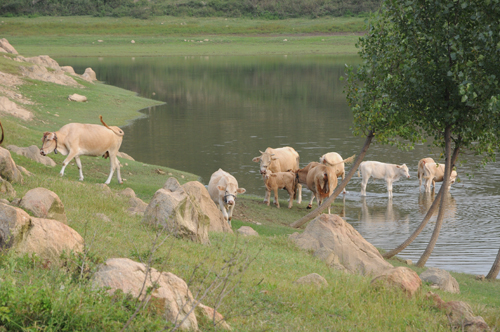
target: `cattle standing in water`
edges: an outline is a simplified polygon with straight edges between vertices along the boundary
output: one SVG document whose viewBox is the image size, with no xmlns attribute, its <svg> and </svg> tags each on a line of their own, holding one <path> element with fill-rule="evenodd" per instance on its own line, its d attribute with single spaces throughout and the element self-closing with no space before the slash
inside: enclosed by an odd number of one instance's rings
<svg viewBox="0 0 500 332">
<path fill-rule="evenodd" d="M 310 162 L 307 166 L 301 169 L 298 169 L 295 173 L 299 184 L 302 184 L 307 186 L 307 176 L 310 171 L 321 164 L 317 162 Z M 312 208 L 312 204 L 314 200 L 315 196 L 313 192 L 310 202 L 307 207 L 308 209 Z"/>
<path fill-rule="evenodd" d="M 251 159 L 255 162 L 260 162 L 260 172 L 263 176 L 268 168 L 272 173 L 285 172 L 290 170 L 296 172 L 299 168 L 299 154 L 291 147 L 287 147 L 279 148 L 275 149 L 268 147 L 265 152 L 259 151 L 261 154 L 261 156 Z M 297 199 L 297 203 L 300 204 L 302 200 L 302 187 L 299 183 L 297 186 L 298 195 Z M 266 192 L 264 202 L 265 203 L 269 202 L 270 196 L 270 192 Z"/>
<path fill-rule="evenodd" d="M 238 183 L 235 177 L 221 169 L 213 173 L 208 184 L 208 190 L 212 199 L 219 207 L 226 221 L 231 225 L 232 214 L 236 203 L 236 198 L 237 194 L 243 194 L 246 190 L 243 188 L 238 188 Z"/>
<path fill-rule="evenodd" d="M 342 158 L 341 155 L 335 152 L 330 152 L 320 157 L 319 162 L 328 166 L 330 166 L 334 167 L 337 177 L 339 177 L 340 176 L 344 181 L 345 177 L 345 163 Z M 343 193 L 344 194 L 346 194 L 346 190 L 344 186 Z"/>
<path fill-rule="evenodd" d="M 324 199 L 332 195 L 335 188 L 336 188 L 338 181 L 336 172 L 334 167 L 325 165 L 324 164 L 320 164 L 315 167 L 311 168 L 307 174 L 307 178 L 306 180 L 308 189 L 312 191 L 314 195 L 310 203 L 307 208 L 309 209 L 312 208 L 312 202 L 315 196 L 319 205 L 317 206 L 321 205 Z M 328 212 L 330 215 L 330 206 L 328 206 Z"/>
<path fill-rule="evenodd" d="M 295 172 L 290 171 L 286 172 L 282 172 L 274 173 L 267 169 L 264 175 L 265 186 L 269 196 L 271 191 L 275 192 L 274 193 L 274 203 L 279 209 L 278 189 L 285 189 L 289 194 L 289 200 L 288 209 L 292 208 L 293 204 L 293 200 L 296 193 L 297 183 L 298 185 L 298 179 Z M 268 200 L 267 204 L 269 207 L 270 203 Z"/>
<path fill-rule="evenodd" d="M 418 163 L 417 175 L 419 182 L 419 193 L 421 188 L 422 185 L 422 181 L 424 173 L 424 165 L 427 163 L 435 163 L 435 162 L 432 158 L 428 157 L 430 158 L 425 158 L 421 159 Z M 434 186 L 434 183 L 433 184 Z"/>
<path fill-rule="evenodd" d="M 425 185 L 425 192 L 430 192 L 431 182 L 433 187 L 435 187 L 435 182 L 443 182 L 444 176 L 445 164 L 429 163 L 424 164 L 424 173 L 423 178 L 426 180 Z M 451 186 L 455 181 L 457 177 L 457 172 L 453 169 L 450 175 L 450 180 L 448 190 L 452 187 Z"/>
<path fill-rule="evenodd" d="M 123 184 L 120 173 L 120 164 L 116 156 L 121 145 L 124 133 L 121 129 L 115 126 L 109 127 L 103 120 L 101 115 L 100 119 L 104 126 L 92 124 L 71 123 L 63 126 L 61 129 L 55 132 L 45 132 L 42 141 L 42 147 L 39 154 L 45 156 L 53 151 L 56 153 L 60 152 L 63 155 L 67 156 L 63 162 L 63 166 L 59 174 L 63 177 L 65 168 L 74 157 L 79 171 L 79 180 L 83 181 L 82 165 L 79 156 L 85 155 L 88 156 L 109 156 L 111 165 L 109 177 L 104 184 L 109 184 L 116 168 L 117 174 L 118 182 Z"/>
<path fill-rule="evenodd" d="M 362 175 L 361 192 L 361 196 L 366 196 L 366 186 L 368 181 L 370 177 L 377 179 L 385 179 L 386 181 L 388 193 L 388 197 L 392 199 L 392 182 L 399 180 L 400 177 L 404 176 L 410 178 L 408 167 L 404 164 L 402 165 L 388 164 L 375 161 L 365 161 L 360 164 L 358 172 L 359 177 L 359 169 Z"/>
</svg>

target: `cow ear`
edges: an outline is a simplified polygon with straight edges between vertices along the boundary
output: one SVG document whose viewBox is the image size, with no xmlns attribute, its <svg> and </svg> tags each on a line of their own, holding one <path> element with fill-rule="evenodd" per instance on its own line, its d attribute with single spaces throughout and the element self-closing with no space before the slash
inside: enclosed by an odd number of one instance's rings
<svg viewBox="0 0 500 332">
<path fill-rule="evenodd" d="M 272 157 L 271 160 L 274 160 L 272 161 L 279 159 L 275 157 Z"/>
<path fill-rule="evenodd" d="M 402 166 L 396 165 L 397 168 L 402 168 Z"/>
<path fill-rule="evenodd" d="M 217 186 L 218 189 L 222 191 L 225 191 L 226 188 L 223 186 L 219 186 L 221 185 Z"/>
<path fill-rule="evenodd" d="M 256 157 L 251 160 L 254 162 L 260 162 L 261 158 L 260 156 L 258 157 Z"/>
<path fill-rule="evenodd" d="M 244 188 L 238 188 L 237 191 L 237 193 L 242 194 L 246 192 L 246 189 Z"/>
</svg>

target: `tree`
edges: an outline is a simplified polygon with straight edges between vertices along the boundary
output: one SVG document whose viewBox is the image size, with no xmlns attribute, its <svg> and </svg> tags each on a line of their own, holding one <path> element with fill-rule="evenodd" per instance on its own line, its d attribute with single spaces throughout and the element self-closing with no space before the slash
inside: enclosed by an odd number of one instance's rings
<svg viewBox="0 0 500 332">
<path fill-rule="evenodd" d="M 355 134 L 374 133 L 375 142 L 394 145 L 410 150 L 416 142 L 425 142 L 427 137 L 431 137 L 433 145 L 443 149 L 445 158 L 445 178 L 437 197 L 446 197 L 449 184 L 449 176 L 461 151 L 467 150 L 481 157 L 483 163 L 494 159 L 496 150 L 500 142 L 500 87 L 499 83 L 500 71 L 500 0 L 386 0 L 379 14 L 370 22 L 368 34 L 358 42 L 363 63 L 356 69 L 349 67 L 347 71 L 347 99 L 353 111 Z M 439 211 L 434 231 L 428 246 L 417 265 L 424 266 L 432 251 L 439 235 L 446 207 L 446 200 L 436 199 L 422 224 L 426 223 L 439 203 Z"/>
</svg>

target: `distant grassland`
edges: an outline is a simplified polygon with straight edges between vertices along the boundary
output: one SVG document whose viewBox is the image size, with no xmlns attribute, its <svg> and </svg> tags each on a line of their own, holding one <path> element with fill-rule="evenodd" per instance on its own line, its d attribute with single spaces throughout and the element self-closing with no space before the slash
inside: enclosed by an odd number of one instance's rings
<svg viewBox="0 0 500 332">
<path fill-rule="evenodd" d="M 101 18 L 80 16 L 74 17 L 3 18 L 0 23 L 2 34 L 24 57 L 45 54 L 55 57 L 72 56 L 157 56 L 180 55 L 241 55 L 274 54 L 356 54 L 355 43 L 364 32 L 366 23 L 362 18 L 289 19 L 276 21 L 257 19 L 156 17 L 146 20 L 127 18 Z"/>
</svg>

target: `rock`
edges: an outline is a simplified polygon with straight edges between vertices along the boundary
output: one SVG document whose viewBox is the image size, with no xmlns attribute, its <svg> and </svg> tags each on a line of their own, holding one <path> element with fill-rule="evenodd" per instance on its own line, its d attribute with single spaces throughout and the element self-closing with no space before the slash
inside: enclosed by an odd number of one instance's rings
<svg viewBox="0 0 500 332">
<path fill-rule="evenodd" d="M 13 206 L 14 206 L 18 207 L 21 201 L 21 198 L 15 198 L 9 203 Z"/>
<path fill-rule="evenodd" d="M 304 285 L 315 285 L 319 287 L 325 286 L 328 285 L 328 284 L 325 278 L 320 275 L 316 273 L 312 273 L 312 274 L 307 275 L 300 278 L 295 281 L 295 283 Z"/>
<path fill-rule="evenodd" d="M 59 67 L 65 72 L 70 74 L 73 75 L 77 75 L 72 66 L 63 66 Z"/>
<path fill-rule="evenodd" d="M 23 174 L 29 177 L 33 175 L 34 174 L 30 172 L 25 168 L 19 165 L 17 165 L 18 170 Z"/>
<path fill-rule="evenodd" d="M 95 185 L 101 192 L 107 196 L 109 196 L 113 194 L 112 190 L 108 187 L 108 185 L 101 183 L 97 183 L 99 184 L 95 184 Z"/>
<path fill-rule="evenodd" d="M 328 248 L 322 247 L 314 252 L 314 256 L 325 262 L 328 266 L 336 270 L 343 271 L 341 272 L 352 273 L 346 269 L 340 262 L 339 258 L 334 252 L 334 251 Z"/>
<path fill-rule="evenodd" d="M 194 311 L 189 313 L 195 303 L 193 297 L 186 284 L 182 279 L 171 273 L 165 272 L 160 272 L 153 268 L 151 268 L 146 279 L 147 268 L 144 264 L 136 262 L 126 258 L 113 258 L 107 260 L 104 265 L 100 266 L 93 278 L 93 285 L 97 287 L 109 287 L 108 292 L 112 294 L 119 289 L 141 300 L 146 296 L 145 290 L 153 286 L 152 281 L 156 281 L 156 287 L 149 296 L 163 302 L 164 315 L 167 320 L 173 323 L 179 322 L 186 318 L 180 328 L 184 330 L 198 330 L 198 324 Z"/>
<path fill-rule="evenodd" d="M 131 43 L 134 44 L 135 44 L 135 40 L 131 40 Z"/>
<path fill-rule="evenodd" d="M 44 165 L 53 167 L 56 166 L 56 162 L 49 157 L 40 155 L 40 148 L 35 145 L 34 145 L 27 147 L 18 147 L 14 145 L 9 145 L 8 144 L 7 149 L 19 155 L 21 155 Z"/>
<path fill-rule="evenodd" d="M 112 220 L 106 215 L 102 213 L 96 213 L 95 216 L 96 218 L 105 222 L 111 222 Z"/>
<path fill-rule="evenodd" d="M 403 290 L 408 296 L 413 296 L 420 287 L 422 282 L 417 273 L 409 268 L 405 267 L 398 267 L 386 270 L 371 280 L 371 284 L 376 286 L 380 284 L 383 284 L 387 286 L 395 286 Z"/>
<path fill-rule="evenodd" d="M 63 203 L 55 193 L 47 189 L 40 187 L 33 189 L 29 190 L 22 199 L 20 203 L 20 207 L 32 213 L 36 217 L 50 219 L 54 219 L 67 224 L 67 217 L 66 217 Z"/>
<path fill-rule="evenodd" d="M 452 277 L 450 273 L 444 270 L 436 268 L 429 268 L 420 274 L 420 278 L 424 281 L 429 282 L 433 285 L 436 285 L 440 289 L 447 292 L 454 293 L 460 293 L 459 285 L 456 279 Z"/>
<path fill-rule="evenodd" d="M 221 314 L 212 308 L 204 305 L 200 303 L 195 309 L 195 314 L 198 321 L 208 320 L 207 321 L 211 324 L 216 326 L 225 330 L 232 330 L 232 329 Z M 214 319 L 214 315 L 215 313 L 215 317 Z M 215 318 L 215 323 L 214 321 Z"/>
<path fill-rule="evenodd" d="M 82 102 L 87 102 L 87 97 L 82 95 L 76 94 L 77 93 L 70 95 L 69 94 L 68 99 L 69 101 Z"/>
<path fill-rule="evenodd" d="M 22 231 L 19 235 L 19 241 L 12 246 L 12 250 L 19 255 L 30 254 L 35 254 L 42 259 L 59 264 L 61 254 L 64 252 L 68 253 L 72 251 L 79 253 L 83 251 L 84 245 L 84 240 L 77 232 L 68 226 L 56 220 L 31 217 L 28 227 L 22 229 Z"/>
<path fill-rule="evenodd" d="M 12 158 L 10 152 L 4 148 L 0 147 L 0 176 L 10 182 L 15 183 L 15 182 L 22 183 L 23 177 Z"/>
<path fill-rule="evenodd" d="M 485 276 L 483 275 L 477 275 L 475 278 L 476 280 L 483 281 L 485 280 Z"/>
<path fill-rule="evenodd" d="M 411 259 L 407 259 L 409 260 L 405 260 L 405 264 L 410 265 L 410 266 L 414 264 L 413 263 Z"/>
<path fill-rule="evenodd" d="M 71 76 L 65 75 L 65 72 L 60 69 L 53 71 L 48 71 L 46 67 L 34 64 L 32 67 L 20 66 L 22 75 L 31 79 L 43 81 L 62 85 L 76 87 L 81 87 L 81 85 L 74 80 Z"/>
<path fill-rule="evenodd" d="M 0 112 L 3 112 L 26 121 L 29 121 L 33 119 L 33 113 L 19 106 L 14 102 L 13 102 L 8 98 L 4 96 L 0 96 Z"/>
<path fill-rule="evenodd" d="M 252 228 L 248 226 L 242 226 L 236 231 L 239 233 L 243 235 L 244 236 L 259 236 L 259 234 Z"/>
<path fill-rule="evenodd" d="M 136 196 L 134 190 L 130 188 L 127 188 L 123 190 L 119 193 L 119 195 L 131 198 L 135 198 Z"/>
<path fill-rule="evenodd" d="M 433 301 L 436 307 L 446 312 L 448 319 L 453 330 L 473 332 L 486 331 L 491 331 L 488 325 L 481 316 L 474 316 L 471 307 L 467 303 L 460 301 L 455 301 L 445 302 L 436 294 L 430 291 L 425 297 Z"/>
<path fill-rule="evenodd" d="M 87 68 L 86 68 L 84 73 L 81 77 L 89 81 L 97 81 L 96 74 L 93 69 L 89 67 Z"/>
<path fill-rule="evenodd" d="M 134 215 L 139 215 L 143 216 L 148 206 L 148 204 L 136 197 L 130 197 L 129 202 L 130 208 L 127 210 L 129 214 Z"/>
<path fill-rule="evenodd" d="M 159 169 L 155 169 L 154 172 L 161 175 L 166 175 L 166 172 L 158 168 Z"/>
<path fill-rule="evenodd" d="M 0 40 L 0 47 L 8 53 L 13 54 L 18 54 L 18 53 L 13 46 L 11 46 L 7 39 L 3 38 L 1 39 Z"/>
<path fill-rule="evenodd" d="M 302 234 L 296 233 L 290 235 L 290 239 L 298 246 L 303 249 L 315 252 L 322 248 L 330 249 L 338 258 L 338 261 L 341 266 L 351 273 L 358 273 L 364 275 L 377 275 L 387 269 L 394 268 L 391 264 L 385 261 L 376 248 L 364 239 L 352 226 L 336 215 L 322 214 L 310 222 Z M 329 254 L 321 256 L 332 257 Z"/>
<path fill-rule="evenodd" d="M 58 63 L 47 55 L 42 55 L 33 57 L 25 58 L 21 56 L 17 57 L 20 58 L 26 62 L 29 62 L 39 66 L 45 67 L 53 69 L 57 71 L 61 70 L 61 68 Z"/>
<path fill-rule="evenodd" d="M 3 204 L 11 205 L 10 204 L 10 202 L 6 199 L 0 199 L 0 203 Z"/>
<path fill-rule="evenodd" d="M 0 197 L 7 197 L 12 198 L 16 196 L 16 192 L 12 186 L 9 182 L 0 177 Z"/>
<path fill-rule="evenodd" d="M 123 152 L 119 152 L 117 153 L 117 157 L 118 157 L 130 160 L 135 161 L 135 159 L 129 155 Z"/>
<path fill-rule="evenodd" d="M 31 217 L 24 211 L 22 209 L 5 204 L 0 203 L 0 248 L 10 248 L 16 241 L 19 242 L 19 235 L 26 231 L 30 223 Z"/>
<path fill-rule="evenodd" d="M 154 226 L 162 226 L 166 228 L 166 231 L 178 237 L 189 239 L 192 241 L 205 244 L 209 243 L 208 232 L 210 224 L 210 218 L 200 207 L 200 203 L 192 200 L 188 194 L 175 178 L 169 178 L 164 186 L 155 193 L 144 214 L 144 222 Z"/>
</svg>

